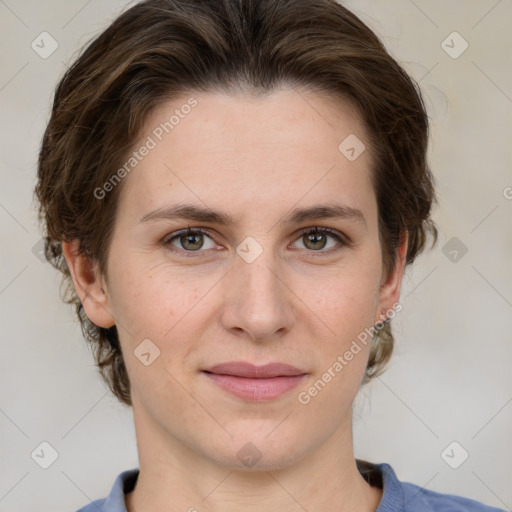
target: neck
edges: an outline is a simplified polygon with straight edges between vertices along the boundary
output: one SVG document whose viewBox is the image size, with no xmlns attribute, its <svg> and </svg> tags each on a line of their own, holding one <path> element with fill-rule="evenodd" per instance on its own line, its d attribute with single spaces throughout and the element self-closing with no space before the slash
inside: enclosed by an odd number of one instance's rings
<svg viewBox="0 0 512 512">
<path fill-rule="evenodd" d="M 276 510 L 332 510 L 335 502 L 335 509 L 340 512 L 375 512 L 383 492 L 379 489 L 369 486 L 357 469 L 353 450 L 351 418 L 333 433 L 331 437 L 314 451 L 301 459 L 290 464 L 285 461 L 274 467 L 257 465 L 250 469 L 234 464 L 222 465 L 187 446 L 154 424 L 146 421 L 146 417 L 134 408 L 134 416 L 137 434 L 140 471 L 135 489 L 127 495 L 125 500 L 128 512 L 168 512 L 172 511 L 207 512 L 268 512 Z"/>
</svg>

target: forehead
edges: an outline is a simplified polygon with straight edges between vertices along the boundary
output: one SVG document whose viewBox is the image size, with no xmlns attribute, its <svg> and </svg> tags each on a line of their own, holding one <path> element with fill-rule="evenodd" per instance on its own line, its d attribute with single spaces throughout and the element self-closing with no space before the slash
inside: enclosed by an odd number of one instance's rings
<svg viewBox="0 0 512 512">
<path fill-rule="evenodd" d="M 347 100 L 325 95 L 309 90 L 289 89 L 277 90 L 259 98 L 242 93 L 232 94 L 210 92 L 183 94 L 156 107 L 147 118 L 134 149 L 139 154 L 137 163 L 126 179 L 121 199 L 130 202 L 130 210 L 138 214 L 152 207 L 179 200 L 192 200 L 212 206 L 221 206 L 228 201 L 233 206 L 251 203 L 253 208 L 263 208 L 262 213 L 270 206 L 293 204 L 306 197 L 311 202 L 325 201 L 327 193 L 330 199 L 344 199 L 347 204 L 371 192 L 370 170 L 371 162 L 369 150 L 363 151 L 357 159 L 351 161 L 340 149 L 340 143 L 355 136 L 369 148 L 363 121 L 354 106 Z"/>
</svg>

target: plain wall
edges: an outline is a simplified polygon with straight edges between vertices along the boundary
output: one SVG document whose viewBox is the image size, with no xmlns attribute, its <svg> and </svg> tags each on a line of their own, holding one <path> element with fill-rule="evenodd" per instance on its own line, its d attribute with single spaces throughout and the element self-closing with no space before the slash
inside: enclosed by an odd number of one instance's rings
<svg viewBox="0 0 512 512">
<path fill-rule="evenodd" d="M 391 463 L 400 478 L 437 491 L 462 495 L 510 510 L 512 506 L 512 369 L 512 236 L 512 177 L 511 166 L 512 82 L 510 60 L 512 3 L 505 1 L 352 0 L 344 3 L 376 31 L 389 49 L 421 86 L 431 120 L 430 164 L 437 181 L 439 202 L 433 216 L 440 230 L 440 239 L 435 249 L 425 253 L 405 275 L 402 297 L 403 310 L 393 322 L 397 348 L 386 373 L 360 392 L 355 405 L 354 428 L 356 456 L 370 461 Z M 48 510 L 69 512 L 108 494 L 117 474 L 138 464 L 131 410 L 117 402 L 102 383 L 71 308 L 59 302 L 59 275 L 36 256 L 40 235 L 32 199 L 39 145 L 48 119 L 55 86 L 83 44 L 106 27 L 129 3 L 121 1 L 50 0 L 45 2 L 11 0 L 0 4 L 2 63 L 0 70 L 0 170 L 1 174 L 0 223 L 2 238 L 0 277 L 0 309 L 3 331 L 1 355 L 0 418 L 0 512 Z M 30 456 L 43 440 L 51 444 L 60 456 L 48 469 L 41 469 Z M 44 60 L 31 47 L 32 41 L 45 30 L 59 43 L 56 51 Z M 455 440 L 470 455 L 458 469 L 452 469 L 442 457 L 443 450 Z M 456 30 L 469 45 L 465 52 L 453 59 L 464 41 L 457 36 L 447 38 L 451 57 L 441 43 Z M 453 457 L 461 456 L 457 446 Z"/>
</svg>

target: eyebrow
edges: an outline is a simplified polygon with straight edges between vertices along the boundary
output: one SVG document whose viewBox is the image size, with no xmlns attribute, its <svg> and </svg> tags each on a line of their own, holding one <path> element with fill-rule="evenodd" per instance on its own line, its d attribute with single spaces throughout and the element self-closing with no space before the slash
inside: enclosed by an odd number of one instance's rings
<svg viewBox="0 0 512 512">
<path fill-rule="evenodd" d="M 229 227 L 234 227 L 239 219 L 226 212 L 198 206 L 191 204 L 178 204 L 170 206 L 156 209 L 142 216 L 139 223 L 144 223 L 159 220 L 164 220 L 183 219 L 220 224 Z M 288 213 L 278 224 L 298 224 L 310 220 L 333 218 L 346 219 L 356 221 L 360 223 L 365 229 L 367 227 L 366 220 L 361 210 L 348 206 L 337 204 L 329 204 L 325 205 L 317 205 L 305 208 L 297 208 Z"/>
</svg>

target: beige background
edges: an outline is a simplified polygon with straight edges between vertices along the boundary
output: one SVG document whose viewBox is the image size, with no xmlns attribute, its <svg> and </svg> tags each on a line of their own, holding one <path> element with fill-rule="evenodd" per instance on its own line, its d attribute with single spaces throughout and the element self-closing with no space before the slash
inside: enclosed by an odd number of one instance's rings
<svg viewBox="0 0 512 512">
<path fill-rule="evenodd" d="M 440 203 L 434 214 L 442 235 L 436 249 L 420 257 L 414 269 L 408 270 L 403 287 L 404 310 L 394 321 L 398 346 L 388 372 L 358 396 L 354 425 L 357 457 L 392 464 L 400 478 L 437 491 L 464 495 L 511 511 L 512 503 L 512 370 L 512 236 L 512 183 L 510 138 L 512 134 L 512 79 L 510 66 L 512 1 L 351 0 L 345 3 L 382 37 L 388 48 L 422 86 L 432 122 L 431 166 L 437 179 Z M 0 275 L 0 311 L 3 330 L 0 364 L 0 511 L 73 511 L 93 500 L 107 495 L 118 472 L 138 465 L 131 410 L 117 403 L 101 382 L 71 309 L 59 302 L 57 273 L 32 253 L 40 238 L 32 201 L 37 155 L 57 82 L 83 43 L 104 28 L 129 3 L 121 1 L 48 0 L 44 2 L 0 0 L 0 32 L 3 64 L 0 68 L 0 170 L 1 174 L 0 217 L 2 240 Z M 45 30 L 59 43 L 56 51 L 44 60 L 30 47 L 33 40 Z M 45 440 L 60 454 L 46 471 L 36 464 L 30 454 Z M 456 59 L 444 51 L 441 43 L 455 30 L 470 46 Z M 441 455 L 453 440 L 461 446 L 449 453 L 456 462 L 463 448 L 470 456 L 458 469 L 451 469 Z M 468 252 L 453 262 L 443 252 L 443 246 L 455 236 Z M 463 40 L 453 35 L 447 41 L 453 54 L 462 48 Z"/>
</svg>

